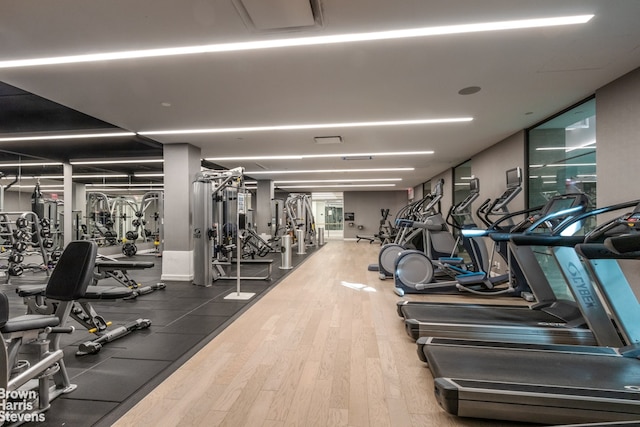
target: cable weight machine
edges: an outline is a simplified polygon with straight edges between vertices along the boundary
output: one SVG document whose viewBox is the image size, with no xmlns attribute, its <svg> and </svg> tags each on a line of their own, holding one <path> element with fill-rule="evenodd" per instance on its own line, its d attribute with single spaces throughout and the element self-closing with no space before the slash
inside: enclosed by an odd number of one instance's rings
<svg viewBox="0 0 640 427">
<path fill-rule="evenodd" d="M 242 234 L 240 229 L 244 198 L 243 172 L 243 168 L 237 168 L 227 171 L 207 171 L 199 173 L 192 185 L 193 195 L 193 221 L 194 263 L 194 275 L 193 284 L 200 286 L 211 286 L 216 280 L 237 280 L 239 294 L 239 280 L 270 280 L 272 259 L 242 259 L 242 252 L 243 244 L 241 238 Z M 263 276 L 240 276 L 240 264 L 263 264 L 267 266 L 267 274 Z M 236 276 L 231 276 L 225 271 L 225 267 L 230 267 L 235 257 L 236 271 Z"/>
</svg>

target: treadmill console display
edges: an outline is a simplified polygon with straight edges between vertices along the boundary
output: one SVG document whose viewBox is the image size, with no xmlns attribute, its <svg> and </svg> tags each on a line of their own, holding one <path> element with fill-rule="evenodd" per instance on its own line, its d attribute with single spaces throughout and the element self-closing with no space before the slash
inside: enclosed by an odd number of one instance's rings
<svg viewBox="0 0 640 427">
<path fill-rule="evenodd" d="M 507 188 L 512 188 L 521 186 L 522 177 L 520 168 L 514 168 L 506 171 L 506 176 Z"/>
<path fill-rule="evenodd" d="M 469 191 L 472 193 L 479 193 L 479 179 L 477 178 L 472 178 L 469 183 Z"/>
<path fill-rule="evenodd" d="M 433 189 L 432 194 L 436 197 L 440 196 L 441 197 L 443 193 L 443 189 L 444 181 L 443 179 L 440 179 L 436 184 Z"/>
<path fill-rule="evenodd" d="M 469 194 L 467 196 L 460 204 L 456 206 L 454 213 L 459 214 L 463 213 L 467 209 L 470 204 L 478 198 L 479 194 L 479 179 L 474 177 L 471 180 L 469 184 L 470 190 Z"/>
<path fill-rule="evenodd" d="M 507 188 L 504 193 L 495 200 L 491 208 L 491 213 L 499 213 L 503 212 L 507 204 L 508 204 L 518 195 L 522 188 L 521 185 L 522 177 L 520 168 L 514 168 L 506 171 L 506 180 Z"/>
<path fill-rule="evenodd" d="M 626 220 L 628 226 L 635 229 L 640 228 L 640 212 L 634 212 L 627 217 Z"/>
</svg>

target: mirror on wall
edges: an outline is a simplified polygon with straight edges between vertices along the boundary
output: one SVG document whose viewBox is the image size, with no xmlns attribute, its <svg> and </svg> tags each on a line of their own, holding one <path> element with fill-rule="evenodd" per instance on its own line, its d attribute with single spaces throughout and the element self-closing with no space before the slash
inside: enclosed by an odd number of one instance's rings
<svg viewBox="0 0 640 427">
<path fill-rule="evenodd" d="M 7 284 L 11 277 L 21 276 L 26 272 L 34 272 L 47 271 L 52 268 L 64 245 L 63 194 L 62 164 L 51 160 L 33 157 L 6 151 L 0 151 L 0 281 Z"/>
<path fill-rule="evenodd" d="M 161 159 L 155 162 L 150 159 L 140 160 L 139 169 L 135 171 L 132 166 L 126 167 L 109 164 L 73 164 L 73 185 L 77 202 L 74 211 L 79 223 L 78 238 L 95 240 L 98 244 L 102 254 L 122 254 L 132 256 L 142 252 L 152 252 L 160 257 L 163 240 L 164 194 L 162 167 Z"/>
</svg>

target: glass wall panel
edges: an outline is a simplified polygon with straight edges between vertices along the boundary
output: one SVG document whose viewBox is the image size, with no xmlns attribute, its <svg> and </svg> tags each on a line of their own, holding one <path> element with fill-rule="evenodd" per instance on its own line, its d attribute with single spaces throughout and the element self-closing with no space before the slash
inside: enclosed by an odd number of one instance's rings
<svg viewBox="0 0 640 427">
<path fill-rule="evenodd" d="M 575 192 L 587 194 L 593 207 L 596 201 L 597 178 L 596 173 L 596 122 L 595 99 L 593 98 L 533 128 L 528 131 L 528 202 L 531 207 L 540 205 L 554 195 Z"/>
<path fill-rule="evenodd" d="M 542 205 L 551 197 L 556 195 L 576 192 L 586 194 L 590 201 L 591 207 L 595 207 L 597 183 L 596 168 L 596 122 L 595 99 L 593 98 L 529 130 L 528 135 L 528 206 L 533 207 Z M 572 299 L 562 275 L 548 248 L 534 246 L 534 253 L 555 293 L 559 298 Z M 589 222 L 584 229 L 589 229 L 594 225 Z"/>
</svg>

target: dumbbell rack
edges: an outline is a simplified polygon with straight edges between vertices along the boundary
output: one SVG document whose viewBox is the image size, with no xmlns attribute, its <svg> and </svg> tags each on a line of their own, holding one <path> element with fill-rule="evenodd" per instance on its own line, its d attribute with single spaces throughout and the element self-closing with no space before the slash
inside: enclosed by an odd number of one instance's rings
<svg viewBox="0 0 640 427">
<path fill-rule="evenodd" d="M 25 256 L 38 256 L 42 258 L 41 268 L 48 270 L 56 261 L 55 251 L 51 251 L 54 246 L 49 220 L 45 218 L 41 219 L 33 212 L 0 212 L 0 241 L 1 245 L 0 251 L 7 259 L 5 280 L 7 284 L 11 276 L 21 276 L 26 268 L 25 262 Z"/>
</svg>

